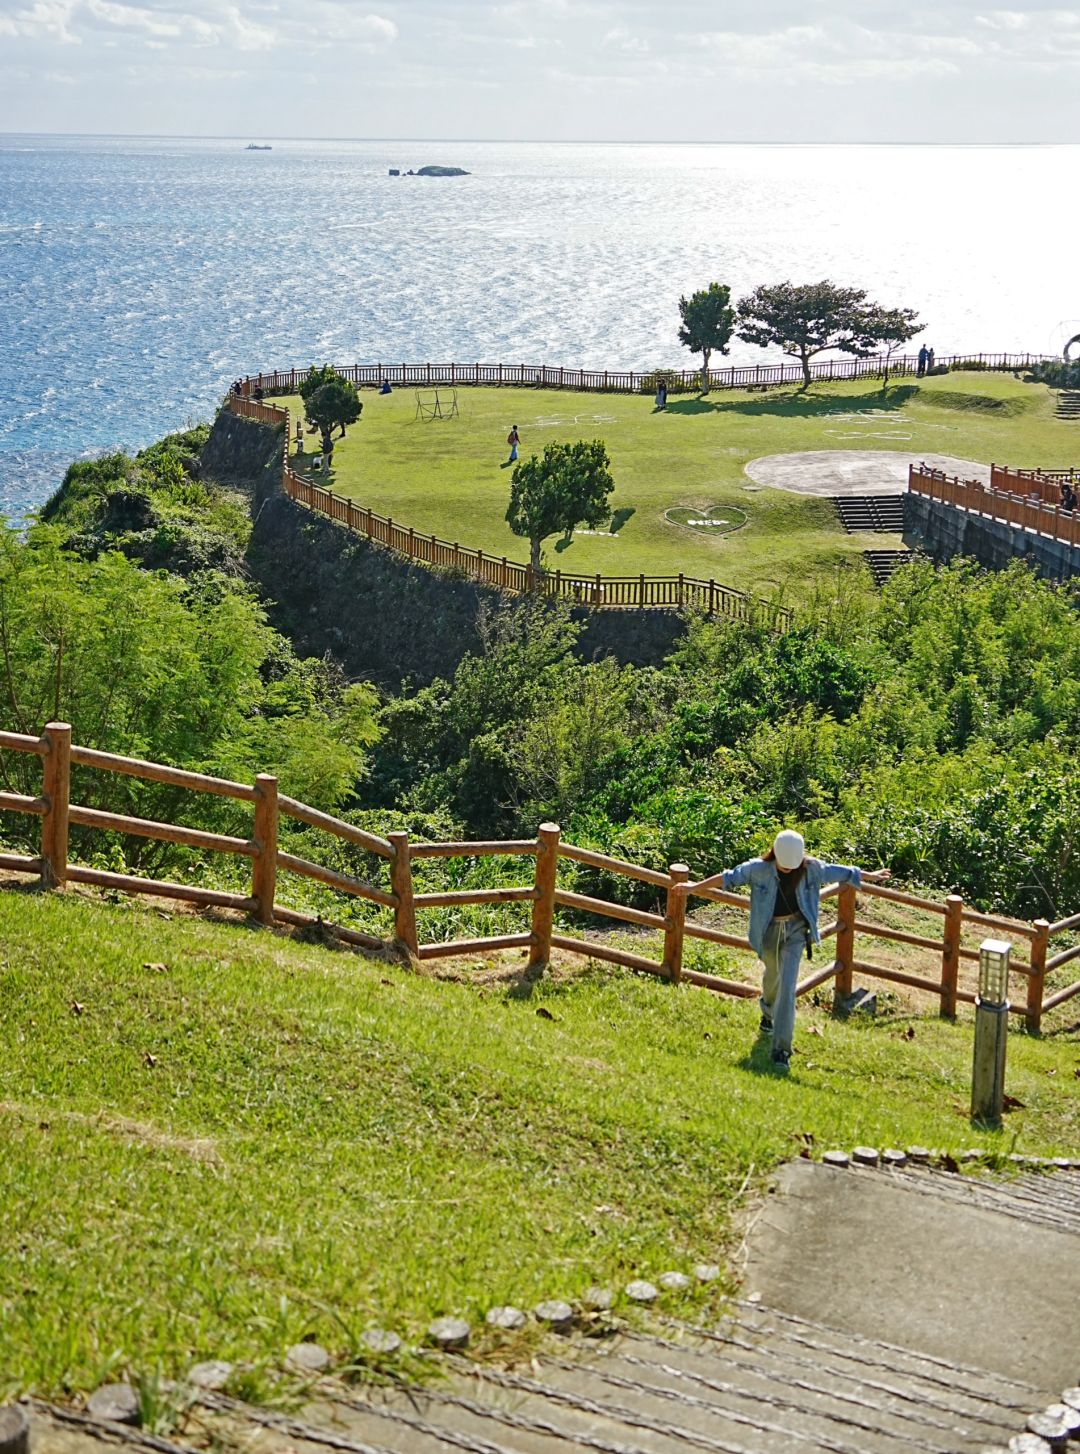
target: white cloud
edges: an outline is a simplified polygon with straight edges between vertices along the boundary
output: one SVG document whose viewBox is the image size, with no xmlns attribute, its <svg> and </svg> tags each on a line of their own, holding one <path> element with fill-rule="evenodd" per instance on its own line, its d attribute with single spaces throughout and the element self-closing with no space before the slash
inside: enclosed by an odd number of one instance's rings
<svg viewBox="0 0 1080 1454">
<path fill-rule="evenodd" d="M 1006 31 L 1018 31 L 1027 29 L 1030 23 L 1030 17 L 1025 13 L 1013 11 L 995 11 L 985 15 L 976 15 L 976 23 L 991 30 Z"/>
<path fill-rule="evenodd" d="M 603 38 L 601 43 L 604 48 L 613 48 L 625 53 L 646 53 L 651 49 L 648 40 L 632 34 L 622 27 L 617 27 L 608 31 Z"/>
</svg>

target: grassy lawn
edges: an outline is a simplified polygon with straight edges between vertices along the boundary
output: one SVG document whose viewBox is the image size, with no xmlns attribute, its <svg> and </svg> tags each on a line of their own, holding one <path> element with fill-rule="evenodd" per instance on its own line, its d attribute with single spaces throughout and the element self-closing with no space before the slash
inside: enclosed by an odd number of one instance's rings
<svg viewBox="0 0 1080 1454">
<path fill-rule="evenodd" d="M 9 890 L 0 895 L 0 1397 L 14 1389 L 62 1390 L 93 1385 L 111 1371 L 176 1374 L 197 1358 L 273 1360 L 306 1333 L 347 1355 L 372 1321 L 418 1337 L 433 1314 L 462 1312 L 476 1322 L 491 1304 L 580 1295 L 587 1286 L 724 1258 L 743 1189 L 802 1146 L 901 1145 L 1063 1153 L 1080 1143 L 1076 1036 L 1010 1037 L 1009 1089 L 1022 1103 L 999 1136 L 975 1134 L 967 1121 L 971 1028 L 898 1012 L 844 1025 L 811 1006 L 801 1013 L 793 1073 L 780 1079 L 765 1065 L 755 1006 L 594 967 L 543 982 L 528 999 L 509 980 L 471 968 L 468 982 L 439 981 L 356 956 L 155 908 Z"/>
<path fill-rule="evenodd" d="M 511 389 L 459 388 L 459 418 L 417 420 L 414 388 L 400 388 L 387 397 L 365 389 L 363 418 L 335 448 L 332 488 L 417 530 L 513 559 L 527 560 L 527 543 L 512 535 L 504 519 L 510 484 L 505 439 L 511 423 L 519 424 L 524 458 L 551 440 L 602 437 L 607 444 L 615 480 L 615 529 L 578 535 L 567 548 L 547 542 L 548 564 L 568 571 L 619 575 L 684 573 L 767 594 L 779 587 L 797 598 L 819 574 L 876 546 L 896 546 L 896 536 L 844 535 L 830 502 L 757 486 L 743 473 L 746 462 L 764 455 L 812 450 L 875 449 L 933 453 L 1024 467 L 1073 465 L 1080 456 L 1080 428 L 1055 418 L 1051 391 L 1004 375 L 967 372 L 896 384 L 885 396 L 872 380 L 817 385 L 807 394 L 784 390 L 673 397 L 665 414 L 655 414 L 651 397 Z M 711 533 L 669 520 L 666 512 L 681 508 L 721 515 L 726 506 L 745 512 L 747 522 L 729 533 Z"/>
</svg>

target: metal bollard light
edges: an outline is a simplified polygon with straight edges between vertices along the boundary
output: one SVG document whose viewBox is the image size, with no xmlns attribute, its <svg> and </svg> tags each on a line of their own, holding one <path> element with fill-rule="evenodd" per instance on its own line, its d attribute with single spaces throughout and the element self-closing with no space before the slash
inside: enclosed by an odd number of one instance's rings
<svg viewBox="0 0 1080 1454">
<path fill-rule="evenodd" d="M 971 1114 L 973 1121 L 995 1126 L 1000 1124 L 1003 1106 L 1008 1014 L 1008 985 L 1009 963 L 1012 945 L 1009 941 L 986 939 L 980 946 L 979 988 L 976 1003 L 973 1063 Z"/>
</svg>

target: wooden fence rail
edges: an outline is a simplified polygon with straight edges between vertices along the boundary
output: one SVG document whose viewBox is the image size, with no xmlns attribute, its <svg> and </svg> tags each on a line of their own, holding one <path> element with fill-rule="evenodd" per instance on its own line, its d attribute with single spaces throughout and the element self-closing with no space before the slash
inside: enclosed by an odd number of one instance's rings
<svg viewBox="0 0 1080 1454">
<path fill-rule="evenodd" d="M 652 393 L 661 377 L 668 381 L 669 392 L 695 392 L 702 384 L 702 369 L 588 370 L 547 365 L 466 363 L 386 363 L 334 365 L 337 372 L 359 387 L 379 387 L 385 382 L 402 387 L 457 386 L 529 387 L 591 392 Z M 890 377 L 917 375 L 917 355 L 893 356 L 879 355 L 863 358 L 848 357 L 815 362 L 809 366 L 813 381 L 843 380 L 883 376 L 887 367 Z M 803 383 L 803 373 L 800 364 L 771 363 L 709 369 L 709 389 L 751 389 Z M 935 363 L 959 370 L 966 364 L 985 370 L 1011 371 L 1029 368 L 1034 364 L 1057 356 L 1030 353 L 984 352 L 944 356 Z M 307 367 L 261 372 L 239 381 L 244 396 L 296 393 L 307 374 Z"/>
<path fill-rule="evenodd" d="M 261 924 L 309 925 L 318 917 L 276 903 L 278 872 L 292 873 L 393 912 L 395 946 L 413 960 L 526 948 L 530 973 L 541 973 L 555 948 L 738 997 L 755 997 L 755 987 L 685 966 L 684 944 L 689 938 L 753 953 L 745 934 L 693 920 L 687 913 L 688 865 L 674 862 L 666 873 L 562 841 L 558 824 L 541 824 L 536 840 L 412 843 L 403 831 L 380 837 L 281 794 L 272 775 L 259 775 L 252 786 L 74 745 L 69 724 L 50 721 L 39 737 L 0 732 L 0 749 L 42 758 L 41 794 L 0 794 L 0 811 L 42 818 L 39 855 L 0 854 L 0 869 L 36 876 L 44 887 L 62 891 L 68 882 L 184 900 L 202 907 L 224 907 L 250 914 Z M 978 952 L 961 937 L 989 930 L 1029 944 L 1028 957 L 1013 960 L 1010 968 L 1026 982 L 1024 1002 L 1010 1007 L 1036 1032 L 1045 1013 L 1080 994 L 1080 981 L 1047 991 L 1047 977 L 1080 957 L 1080 944 L 1048 954 L 1051 937 L 1080 929 L 1080 913 L 1051 923 L 1041 918 L 1028 923 L 971 909 L 955 894 L 940 902 L 870 883 L 857 892 L 851 885 L 825 890 L 823 901 L 836 900 L 836 918 L 822 930 L 823 944 L 835 940 L 832 959 L 812 969 L 797 985 L 800 996 L 833 979 L 838 1000 L 851 994 L 855 974 L 936 994 L 942 1015 L 954 1016 L 958 1002 L 974 1003 L 974 994 L 957 986 L 960 963 L 978 960 Z M 252 859 L 251 889 L 243 894 L 89 868 L 69 862 L 69 829 L 74 824 L 109 833 L 130 834 Z M 252 829 L 249 839 L 88 808 L 70 801 L 72 764 L 252 803 Z M 532 857 L 532 883 L 486 889 L 415 892 L 412 863 L 422 859 L 473 856 Z M 530 927 L 520 932 L 457 941 L 420 942 L 418 916 L 428 910 L 472 904 L 529 904 Z M 389 884 L 383 888 L 280 848 L 277 836 L 282 813 L 318 832 L 355 845 L 387 865 Z M 649 885 L 664 908 L 649 911 L 559 887 L 558 866 L 564 860 Z M 558 908 L 624 923 L 663 934 L 661 958 L 565 933 L 555 920 Z M 856 937 L 916 947 L 937 956 L 937 973 L 915 974 L 856 956 Z M 878 923 L 860 913 L 860 899 L 897 903 L 942 919 L 941 935 L 911 933 Z M 387 942 L 373 934 L 345 926 L 323 925 L 348 944 L 383 949 Z M 748 914 L 749 900 L 742 895 L 708 888 L 695 896 Z"/>
<path fill-rule="evenodd" d="M 1025 494 L 1009 493 L 975 480 L 962 480 L 922 464 L 909 466 L 909 488 L 912 492 L 983 517 L 991 518 L 1062 542 L 1071 546 L 1080 546 L 1080 512 L 1065 511 L 1059 506 L 1060 489 L 1049 477 L 1023 476 L 996 466 L 997 478 L 1018 481 L 1026 490 Z"/>
<path fill-rule="evenodd" d="M 747 623 L 761 623 L 773 630 L 789 629 L 793 618 L 791 611 L 717 582 L 685 576 L 585 576 L 555 571 L 536 574 L 531 567 L 416 531 L 332 491 L 297 473 L 289 462 L 289 410 L 231 393 L 227 398 L 227 408 L 238 416 L 284 428 L 282 483 L 288 497 L 403 556 L 437 568 L 458 572 L 499 590 L 517 594 L 535 593 L 591 609 L 692 609 Z"/>
</svg>

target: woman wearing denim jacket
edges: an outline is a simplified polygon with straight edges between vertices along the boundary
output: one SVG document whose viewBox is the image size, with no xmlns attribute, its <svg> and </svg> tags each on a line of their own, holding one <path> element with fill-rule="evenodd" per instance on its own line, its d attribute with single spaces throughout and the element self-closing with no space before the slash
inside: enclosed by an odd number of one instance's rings
<svg viewBox="0 0 1080 1454">
<path fill-rule="evenodd" d="M 786 1068 L 790 1060 L 795 1019 L 797 978 L 804 948 L 820 942 L 818 922 L 820 891 L 825 885 L 884 881 L 891 876 L 887 869 L 864 873 L 859 867 L 827 863 L 805 855 L 805 842 L 799 833 L 788 829 L 779 833 L 765 857 L 752 859 L 686 887 L 691 892 L 718 885 L 729 891 L 747 884 L 751 886 L 749 940 L 765 966 L 761 1006 L 761 1030 L 772 1034 L 771 1057 L 773 1063 Z"/>
</svg>

